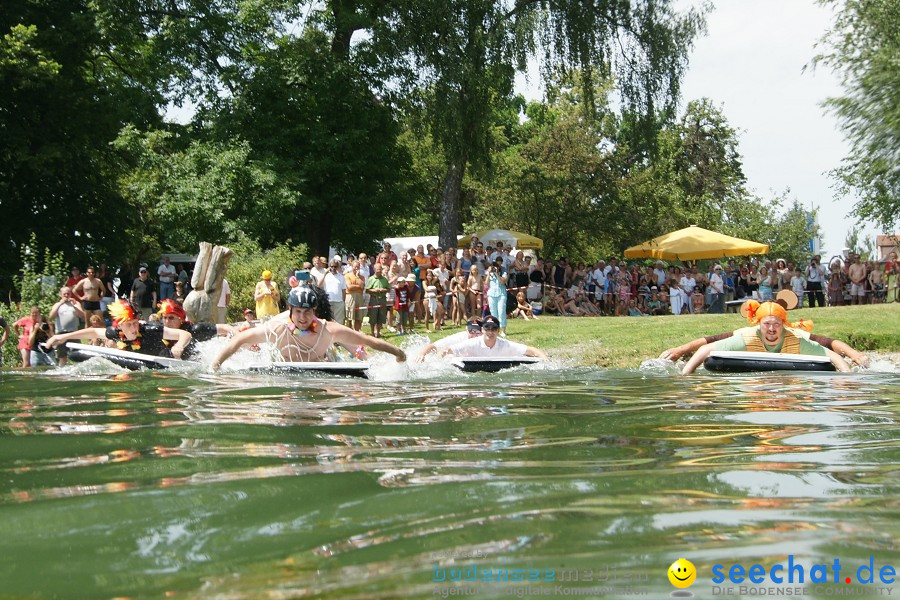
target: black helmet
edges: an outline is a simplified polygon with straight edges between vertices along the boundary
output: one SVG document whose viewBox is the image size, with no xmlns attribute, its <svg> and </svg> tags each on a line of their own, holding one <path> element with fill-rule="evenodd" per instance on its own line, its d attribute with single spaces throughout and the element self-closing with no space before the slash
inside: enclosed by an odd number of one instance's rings
<svg viewBox="0 0 900 600">
<path fill-rule="evenodd" d="M 318 294 L 309 286 L 305 285 L 301 285 L 294 288 L 292 288 L 288 296 L 288 304 L 293 307 L 302 308 L 316 308 L 318 301 Z"/>
</svg>

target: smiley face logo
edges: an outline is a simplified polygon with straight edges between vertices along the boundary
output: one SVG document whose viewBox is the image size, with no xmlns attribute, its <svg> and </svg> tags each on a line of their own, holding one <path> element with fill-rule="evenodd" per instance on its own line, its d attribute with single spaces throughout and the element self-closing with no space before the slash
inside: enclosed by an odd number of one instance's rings
<svg viewBox="0 0 900 600">
<path fill-rule="evenodd" d="M 672 585 L 678 588 L 687 588 L 695 581 L 697 572 L 693 564 L 689 561 L 683 558 L 678 558 L 669 568 L 667 574 Z"/>
</svg>

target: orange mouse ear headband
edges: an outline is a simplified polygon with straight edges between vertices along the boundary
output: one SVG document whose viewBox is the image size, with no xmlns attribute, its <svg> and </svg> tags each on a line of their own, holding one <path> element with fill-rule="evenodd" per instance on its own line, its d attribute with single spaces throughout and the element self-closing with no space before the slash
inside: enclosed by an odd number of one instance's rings
<svg viewBox="0 0 900 600">
<path fill-rule="evenodd" d="M 793 323 L 787 321 L 787 308 L 796 306 L 797 298 L 793 292 L 784 289 L 780 294 L 778 300 L 774 302 L 768 301 L 761 304 L 755 300 L 747 300 L 741 307 L 741 315 L 744 316 L 751 325 L 756 325 L 764 318 L 768 316 L 775 316 L 781 319 L 787 326 L 800 329 L 811 332 L 813 325 L 812 321 L 807 320 L 803 320 Z"/>
</svg>

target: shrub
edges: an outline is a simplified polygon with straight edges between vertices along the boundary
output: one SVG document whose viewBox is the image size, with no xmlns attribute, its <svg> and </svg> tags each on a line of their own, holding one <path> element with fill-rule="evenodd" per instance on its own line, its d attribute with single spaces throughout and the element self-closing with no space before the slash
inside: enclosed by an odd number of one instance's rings
<svg viewBox="0 0 900 600">
<path fill-rule="evenodd" d="M 242 241 L 229 246 L 234 254 L 229 264 L 226 276 L 231 290 L 231 300 L 228 311 L 228 321 L 234 322 L 243 320 L 243 310 L 247 308 L 256 309 L 253 294 L 255 286 L 260 281 L 262 271 L 267 269 L 271 271 L 284 301 L 289 289 L 288 281 L 295 271 L 300 268 L 307 255 L 307 248 L 305 244 L 293 245 L 280 245 L 268 250 L 263 250 L 253 241 Z"/>
</svg>

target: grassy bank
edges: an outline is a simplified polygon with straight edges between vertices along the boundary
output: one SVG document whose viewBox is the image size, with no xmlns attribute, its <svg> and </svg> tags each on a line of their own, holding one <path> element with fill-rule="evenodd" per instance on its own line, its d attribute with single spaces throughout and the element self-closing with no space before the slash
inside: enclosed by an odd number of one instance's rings
<svg viewBox="0 0 900 600">
<path fill-rule="evenodd" d="M 745 326 L 746 322 L 738 313 L 717 315 L 709 314 L 655 317 L 541 317 L 538 321 L 509 320 L 508 331 L 510 339 L 544 349 L 551 357 L 571 360 L 576 363 L 607 368 L 629 368 L 639 366 L 642 360 L 657 356 L 665 349 L 702 336 L 724 332 Z M 809 319 L 814 322 L 813 333 L 840 339 L 861 350 L 883 353 L 900 352 L 900 304 L 791 310 L 789 314 L 791 320 Z M 430 335 L 432 341 L 460 330 L 452 329 Z M 397 343 L 405 338 L 390 335 L 387 340 Z"/>
</svg>

